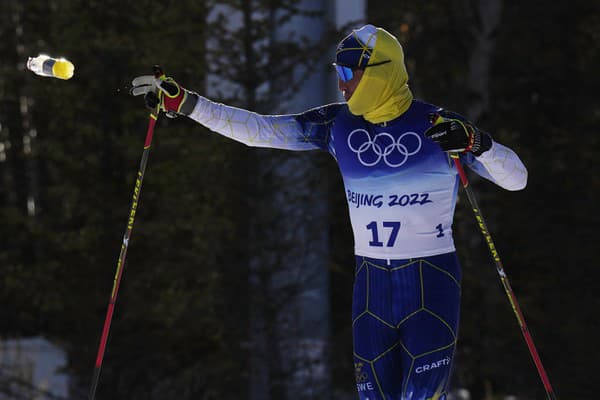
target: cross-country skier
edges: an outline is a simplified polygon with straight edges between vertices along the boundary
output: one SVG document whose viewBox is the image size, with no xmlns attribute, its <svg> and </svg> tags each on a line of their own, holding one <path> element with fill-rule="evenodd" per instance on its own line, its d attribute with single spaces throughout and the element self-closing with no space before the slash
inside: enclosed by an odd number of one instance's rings
<svg viewBox="0 0 600 400">
<path fill-rule="evenodd" d="M 508 190 L 524 189 L 527 179 L 526 168 L 512 150 L 498 143 L 460 115 L 413 98 L 409 87 L 402 46 L 395 37 L 382 28 L 367 25 L 351 32 L 337 46 L 335 65 L 339 88 L 347 102 L 324 105 L 299 114 L 285 115 L 264 115 L 214 102 L 180 86 L 171 78 L 145 76 L 134 79 L 132 93 L 145 95 L 147 105 L 154 107 L 159 104 L 164 111 L 173 115 L 185 115 L 215 132 L 251 146 L 298 150 L 320 150 L 329 152 L 337 161 L 344 183 L 355 243 L 356 271 L 353 295 L 352 325 L 356 381 L 359 397 L 364 400 L 446 399 L 459 322 L 461 271 L 452 236 L 452 225 L 459 180 L 448 153 L 458 153 L 462 162 L 483 177 Z"/>
</svg>

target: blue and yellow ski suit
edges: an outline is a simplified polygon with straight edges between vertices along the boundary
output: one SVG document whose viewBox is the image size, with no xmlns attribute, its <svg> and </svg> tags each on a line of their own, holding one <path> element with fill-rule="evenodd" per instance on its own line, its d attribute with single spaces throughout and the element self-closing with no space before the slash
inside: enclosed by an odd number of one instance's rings
<svg viewBox="0 0 600 400">
<path fill-rule="evenodd" d="M 412 98 L 406 86 L 407 77 L 395 75 L 407 73 L 396 65 L 403 62 L 402 56 L 386 50 L 393 47 L 395 38 L 379 28 L 376 35 L 374 59 L 390 58 L 393 62 L 366 70 L 358 89 L 348 103 L 329 104 L 299 114 L 281 115 L 263 115 L 213 102 L 201 96 L 189 117 L 218 133 L 248 145 L 293 150 L 320 150 L 329 152 L 335 159 L 343 178 L 350 219 L 354 235 L 356 262 L 352 317 L 356 386 L 362 400 L 441 399 L 446 398 L 458 331 L 461 285 L 461 272 L 452 237 L 452 223 L 459 183 L 457 173 L 448 155 L 422 134 L 431 126 L 431 113 L 451 114 L 441 108 Z M 515 153 L 494 140 L 490 149 L 478 157 L 466 152 L 460 155 L 462 162 L 483 177 L 508 190 L 520 190 L 526 185 L 527 171 Z M 401 88 L 384 88 L 392 94 L 382 100 L 377 97 L 386 81 Z M 359 99 L 375 99 L 370 109 L 369 102 L 353 103 L 354 95 Z M 355 108 L 367 110 L 357 115 Z M 374 87 L 378 93 L 369 93 Z"/>
</svg>

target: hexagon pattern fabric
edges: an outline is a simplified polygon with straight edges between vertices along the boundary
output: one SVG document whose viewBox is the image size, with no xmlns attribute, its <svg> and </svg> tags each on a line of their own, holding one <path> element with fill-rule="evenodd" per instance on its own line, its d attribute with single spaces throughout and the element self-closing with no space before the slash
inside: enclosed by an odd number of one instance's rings
<svg viewBox="0 0 600 400">
<path fill-rule="evenodd" d="M 460 305 L 460 284 L 461 274 L 458 260 L 454 252 L 430 257 L 404 260 L 382 260 L 356 256 L 357 267 L 354 287 L 352 316 L 353 320 L 354 356 L 357 389 L 361 400 L 410 400 L 445 399 L 457 337 Z"/>
</svg>

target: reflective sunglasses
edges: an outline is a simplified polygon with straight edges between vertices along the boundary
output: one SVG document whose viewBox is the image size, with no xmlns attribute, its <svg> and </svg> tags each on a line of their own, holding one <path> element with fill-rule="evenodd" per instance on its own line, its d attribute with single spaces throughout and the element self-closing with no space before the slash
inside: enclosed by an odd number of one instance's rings
<svg viewBox="0 0 600 400">
<path fill-rule="evenodd" d="M 380 62 L 376 63 L 367 65 L 363 68 L 355 67 L 351 67 L 334 63 L 339 79 L 343 82 L 347 82 L 354 78 L 354 71 L 358 69 L 364 69 L 370 67 L 382 65 L 391 62 L 391 60 L 387 60 Z"/>
</svg>

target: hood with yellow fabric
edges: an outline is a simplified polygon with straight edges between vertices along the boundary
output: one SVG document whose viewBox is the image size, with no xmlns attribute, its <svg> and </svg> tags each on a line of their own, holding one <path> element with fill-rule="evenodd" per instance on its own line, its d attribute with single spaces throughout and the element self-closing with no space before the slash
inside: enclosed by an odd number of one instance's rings
<svg viewBox="0 0 600 400">
<path fill-rule="evenodd" d="M 355 67 L 364 69 L 363 75 L 355 91 L 347 103 L 352 114 L 362 116 L 371 123 L 382 123 L 396 118 L 405 112 L 412 102 L 413 96 L 408 86 L 408 76 L 404 61 L 404 55 L 402 47 L 394 35 L 381 28 L 377 28 L 372 25 L 366 25 L 361 28 L 352 32 L 338 46 L 336 54 L 336 62 L 342 64 L 349 65 L 349 60 L 356 59 Z M 369 65 L 382 63 L 365 69 L 364 65 Z M 354 45 L 348 46 L 349 41 Z"/>
</svg>

